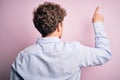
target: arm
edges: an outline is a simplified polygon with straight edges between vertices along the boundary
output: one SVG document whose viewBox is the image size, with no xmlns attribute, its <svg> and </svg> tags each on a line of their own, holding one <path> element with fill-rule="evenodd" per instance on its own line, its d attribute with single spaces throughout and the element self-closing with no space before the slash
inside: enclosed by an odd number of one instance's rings
<svg viewBox="0 0 120 80">
<path fill-rule="evenodd" d="M 109 41 L 105 32 L 103 23 L 104 21 L 103 17 L 99 14 L 98 13 L 98 8 L 99 10 L 98 6 L 96 9 L 92 20 L 95 33 L 95 48 L 92 48 L 81 45 L 82 50 L 82 54 L 79 56 L 82 56 L 80 62 L 81 60 L 80 64 L 81 62 L 80 66 L 82 67 L 89 66 L 94 66 L 101 65 L 108 61 L 111 57 L 111 55 Z"/>
<path fill-rule="evenodd" d="M 108 52 L 111 56 L 110 48 L 109 41 L 107 37 L 106 33 L 104 29 L 104 25 L 103 24 L 104 20 L 103 16 L 98 13 L 99 7 L 96 8 L 96 9 L 92 20 L 95 33 L 95 41 L 96 45 L 95 43 L 95 48 L 97 48 L 107 51 L 107 54 Z"/>
</svg>

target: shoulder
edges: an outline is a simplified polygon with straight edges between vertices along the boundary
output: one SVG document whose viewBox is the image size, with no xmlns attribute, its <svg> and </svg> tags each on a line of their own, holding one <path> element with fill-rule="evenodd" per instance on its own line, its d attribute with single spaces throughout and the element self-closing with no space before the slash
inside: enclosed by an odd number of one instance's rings
<svg viewBox="0 0 120 80">
<path fill-rule="evenodd" d="M 68 46 L 76 46 L 80 45 L 80 42 L 76 41 L 67 41 L 62 43 L 65 45 Z"/>
<path fill-rule="evenodd" d="M 39 47 L 40 48 L 38 44 L 34 44 L 32 45 L 27 47 L 19 52 L 19 54 L 23 55 L 34 54 L 39 51 Z"/>
<path fill-rule="evenodd" d="M 39 44 L 34 44 L 32 45 L 27 47 L 19 52 L 16 58 L 16 61 L 19 61 L 20 59 L 20 61 L 24 59 L 27 60 L 28 60 L 28 58 L 32 55 L 33 55 L 37 54 L 40 48 L 38 45 Z"/>
<path fill-rule="evenodd" d="M 35 55 L 38 50 L 38 45 L 37 44 L 34 44 L 28 47 L 27 47 L 19 52 L 16 58 L 16 60 L 13 62 L 12 67 L 17 69 L 18 67 L 25 66 L 27 64 L 27 62 L 29 62 L 30 59 L 31 57 L 30 57 L 31 55 Z M 20 64 L 20 65 L 19 65 Z M 18 65 L 19 65 L 19 66 Z"/>
<path fill-rule="evenodd" d="M 73 49 L 78 48 L 78 45 L 80 47 L 81 46 L 80 42 L 76 41 L 68 41 L 64 42 L 60 42 L 58 46 L 60 46 L 66 48 Z"/>
</svg>

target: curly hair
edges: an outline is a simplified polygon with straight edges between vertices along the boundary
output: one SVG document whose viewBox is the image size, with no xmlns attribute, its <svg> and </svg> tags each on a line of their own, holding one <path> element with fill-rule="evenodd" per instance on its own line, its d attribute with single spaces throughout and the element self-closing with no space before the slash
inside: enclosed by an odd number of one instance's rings
<svg viewBox="0 0 120 80">
<path fill-rule="evenodd" d="M 40 4 L 37 9 L 36 8 L 33 12 L 33 17 L 34 15 L 33 20 L 33 22 L 35 27 L 42 35 L 42 37 L 45 37 L 49 34 L 55 31 L 57 27 L 58 23 L 62 23 L 62 21 L 63 21 L 65 16 L 67 15 L 66 10 L 59 5 L 51 2 L 44 2 L 44 4 Z"/>
</svg>

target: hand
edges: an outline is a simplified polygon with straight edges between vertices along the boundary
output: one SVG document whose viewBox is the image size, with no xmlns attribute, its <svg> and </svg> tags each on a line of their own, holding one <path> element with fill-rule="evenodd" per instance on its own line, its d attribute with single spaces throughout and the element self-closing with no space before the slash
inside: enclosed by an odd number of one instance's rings
<svg viewBox="0 0 120 80">
<path fill-rule="evenodd" d="M 99 21 L 100 22 L 104 22 L 104 17 L 98 13 L 99 9 L 99 8 L 98 6 L 95 10 L 94 15 L 92 19 L 92 21 L 93 23 Z"/>
</svg>

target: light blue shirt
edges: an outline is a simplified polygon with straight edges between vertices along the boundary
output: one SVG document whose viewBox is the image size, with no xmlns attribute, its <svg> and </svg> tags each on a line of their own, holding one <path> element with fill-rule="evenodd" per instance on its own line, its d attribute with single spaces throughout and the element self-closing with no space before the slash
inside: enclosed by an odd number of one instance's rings
<svg viewBox="0 0 120 80">
<path fill-rule="evenodd" d="M 61 42 L 59 38 L 57 37 L 38 38 L 35 44 L 21 51 L 18 55 L 16 59 L 13 63 L 12 65 L 11 76 L 11 80 L 80 80 L 81 68 L 83 67 L 90 66 L 94 66 L 101 65 L 108 61 L 110 59 L 111 55 L 109 43 L 107 36 L 104 30 L 104 26 L 103 23 L 99 22 L 97 22 L 93 24 L 95 33 L 95 48 L 91 48 L 83 45 L 78 42 L 75 41 Z"/>
</svg>

